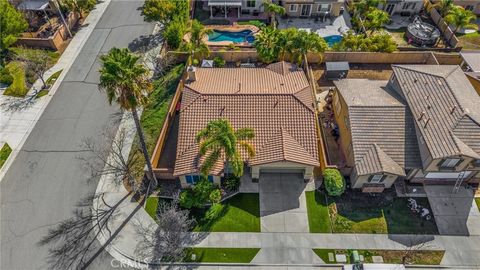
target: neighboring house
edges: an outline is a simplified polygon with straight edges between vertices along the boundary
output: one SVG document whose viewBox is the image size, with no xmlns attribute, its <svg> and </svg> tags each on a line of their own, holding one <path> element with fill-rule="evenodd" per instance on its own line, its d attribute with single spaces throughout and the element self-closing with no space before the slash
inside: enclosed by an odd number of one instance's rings
<svg viewBox="0 0 480 270">
<path fill-rule="evenodd" d="M 478 94 L 480 95 L 480 51 L 462 51 L 460 54 L 463 60 L 463 61 L 460 66 L 464 69 L 466 75 L 469 80 L 474 87 Z"/>
<path fill-rule="evenodd" d="M 281 62 L 269 65 L 265 68 L 197 68 L 189 73 L 184 88 L 180 107 L 177 150 L 173 176 L 180 178 L 182 186 L 193 184 L 199 179 L 199 168 L 202 162 L 198 154 L 198 144 L 195 140 L 196 134 L 212 120 L 224 118 L 229 120 L 235 129 L 247 127 L 253 129 L 256 137 L 251 141 L 257 153 L 253 159 L 248 160 L 246 153 L 242 153 L 245 163 L 249 168 L 252 179 L 258 179 L 261 173 L 275 172 L 292 173 L 301 173 L 306 180 L 312 178 L 314 168 L 319 166 L 317 138 L 315 124 L 315 112 L 311 88 L 303 70 L 290 63 Z M 215 183 L 220 183 L 220 179 L 225 172 L 223 159 L 217 163 L 208 178 Z"/>
<path fill-rule="evenodd" d="M 478 0 L 455 0 L 452 2 L 456 5 L 464 7 L 467 10 L 469 10 L 473 12 L 478 16 L 480 15 L 480 1 Z M 441 0 L 429 0 L 433 3 L 437 3 Z"/>
<path fill-rule="evenodd" d="M 278 2 L 285 8 L 287 16 L 298 17 L 325 16 L 326 15 L 339 16 L 343 8 L 344 0 L 285 0 Z"/>
<path fill-rule="evenodd" d="M 340 132 L 340 143 L 347 160 L 347 165 L 353 167 L 350 177 L 353 188 L 360 188 L 365 192 L 380 192 L 389 187 L 399 178 L 419 183 L 428 182 L 454 182 L 461 181 L 478 182 L 480 178 L 480 99 L 459 66 L 399 65 L 393 67 L 394 73 L 389 81 L 372 81 L 364 79 L 346 79 L 335 82 L 336 88 L 333 99 L 334 113 Z"/>
<path fill-rule="evenodd" d="M 417 14 L 423 9 L 424 5 L 424 1 L 422 0 L 386 0 L 386 4 L 380 4 L 378 8 L 383 10 L 385 11 L 390 15 L 395 15 L 408 16 Z"/>
<path fill-rule="evenodd" d="M 207 0 L 207 5 L 210 11 L 211 17 L 214 17 L 215 9 L 220 10 L 226 19 L 229 15 L 229 10 L 234 10 L 235 8 L 236 12 L 232 12 L 239 18 L 240 18 L 242 14 L 257 15 L 264 10 L 263 5 L 263 0 Z"/>
</svg>

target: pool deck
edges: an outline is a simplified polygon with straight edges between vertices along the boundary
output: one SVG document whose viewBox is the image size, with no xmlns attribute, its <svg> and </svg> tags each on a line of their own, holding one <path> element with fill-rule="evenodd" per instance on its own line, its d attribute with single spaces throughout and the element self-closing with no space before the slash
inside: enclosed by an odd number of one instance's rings
<svg viewBox="0 0 480 270">
<path fill-rule="evenodd" d="M 253 36 L 254 35 L 258 33 L 260 29 L 256 26 L 252 25 L 239 25 L 235 23 L 232 25 L 206 25 L 205 27 L 208 29 L 221 31 L 240 32 L 238 31 L 248 30 L 252 31 Z M 222 41 L 212 42 L 208 41 L 208 36 L 204 36 L 203 41 L 209 46 L 227 46 L 231 44 L 234 44 L 239 47 L 252 47 L 252 44 L 245 42 L 239 43 L 235 43 L 231 41 Z"/>
<path fill-rule="evenodd" d="M 309 32 L 314 32 L 323 37 L 341 35 L 345 33 L 351 29 L 350 17 L 348 12 L 344 12 L 344 14 L 340 16 L 331 19 L 326 17 L 325 21 L 317 20 L 317 21 L 313 18 L 295 18 L 291 17 L 284 19 L 277 15 L 277 19 L 279 22 L 278 28 L 280 29 L 295 28 Z"/>
</svg>

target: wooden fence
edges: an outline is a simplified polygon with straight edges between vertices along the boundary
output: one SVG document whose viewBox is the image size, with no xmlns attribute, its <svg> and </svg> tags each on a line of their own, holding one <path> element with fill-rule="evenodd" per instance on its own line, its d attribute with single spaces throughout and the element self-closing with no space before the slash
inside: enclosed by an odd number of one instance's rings
<svg viewBox="0 0 480 270">
<path fill-rule="evenodd" d="M 456 48 L 459 42 L 458 38 L 456 37 L 454 32 L 453 32 L 445 21 L 439 13 L 435 8 L 430 8 L 430 9 L 429 13 L 431 18 L 434 22 L 437 27 L 438 28 L 445 39 L 445 40 L 451 47 Z"/>
</svg>

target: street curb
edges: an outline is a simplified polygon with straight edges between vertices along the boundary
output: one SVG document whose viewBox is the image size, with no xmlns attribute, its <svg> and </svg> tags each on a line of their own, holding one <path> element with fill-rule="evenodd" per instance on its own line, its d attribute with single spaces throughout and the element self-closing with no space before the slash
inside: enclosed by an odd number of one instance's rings
<svg viewBox="0 0 480 270">
<path fill-rule="evenodd" d="M 0 170 L 0 182 L 2 180 L 11 165 L 21 150 L 27 139 L 43 113 L 61 84 L 63 80 L 77 58 L 80 52 L 93 31 L 105 12 L 111 1 L 112 0 L 105 0 L 98 3 L 93 10 L 92 10 L 83 23 L 83 25 L 89 25 L 86 27 L 76 33 L 57 63 L 61 61 L 62 56 L 67 55 L 69 51 L 73 51 L 71 59 L 65 65 L 62 72 L 49 91 L 47 95 L 43 97 L 46 100 L 35 116 L 30 126 L 23 136 L 17 147 L 13 150 Z M 74 45 L 76 40 L 81 39 L 77 46 L 75 48 L 70 45 Z M 83 29 L 86 30 L 82 33 Z"/>
</svg>

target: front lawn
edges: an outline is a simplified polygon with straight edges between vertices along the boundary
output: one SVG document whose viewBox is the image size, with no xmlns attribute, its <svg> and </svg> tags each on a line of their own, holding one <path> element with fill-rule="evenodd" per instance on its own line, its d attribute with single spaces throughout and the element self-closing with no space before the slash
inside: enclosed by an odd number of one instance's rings
<svg viewBox="0 0 480 270">
<path fill-rule="evenodd" d="M 171 69 L 166 75 L 154 82 L 154 91 L 149 95 L 150 102 L 144 109 L 140 120 L 145 137 L 147 148 L 150 155 L 153 153 L 160 131 L 166 118 L 171 101 L 174 95 L 182 74 L 183 72 L 183 64 L 179 64 Z M 143 157 L 140 147 L 138 135 L 136 135 L 133 144 L 130 154 L 130 158 L 136 153 L 137 156 Z M 140 158 L 133 168 L 137 175 L 143 175 L 143 170 L 145 166 L 145 162 L 143 158 Z"/>
<path fill-rule="evenodd" d="M 439 234 L 434 220 L 428 221 L 421 218 L 416 214 L 412 213 L 407 206 L 407 199 L 395 197 L 391 195 L 383 194 L 374 197 L 354 191 L 348 191 L 339 198 L 328 197 L 328 203 L 324 202 L 325 195 L 321 194 L 316 195 L 317 199 L 313 200 L 311 195 L 307 195 L 307 206 L 309 218 L 310 232 L 328 232 L 329 225 L 332 229 L 333 233 L 368 233 L 411 234 Z M 417 202 L 424 207 L 430 208 L 426 198 L 417 198 Z M 328 215 L 324 212 L 328 204 Z M 330 219 L 326 219 L 329 215 Z"/>
<path fill-rule="evenodd" d="M 191 216 L 196 220 L 196 225 L 193 229 L 193 231 L 224 232 L 260 232 L 260 218 L 259 195 L 256 193 L 241 193 L 219 204 L 223 207 L 222 214 L 215 220 L 209 222 L 205 220 L 205 215 L 208 209 L 190 209 Z M 157 197 L 149 197 L 147 200 L 145 209 L 148 214 L 155 219 L 157 209 L 160 202 L 169 200 L 165 199 L 160 199 Z"/>
<path fill-rule="evenodd" d="M 476 203 L 479 210 L 480 208 L 480 197 L 476 198 L 475 197 L 475 201 Z"/>
<path fill-rule="evenodd" d="M 407 259 L 408 264 L 435 265 L 439 265 L 444 255 L 445 251 L 438 250 L 434 251 L 422 250 L 415 250 L 411 251 L 408 251 L 409 255 Z M 372 256 L 382 256 L 384 263 L 401 264 L 402 262 L 402 258 L 408 252 L 404 250 L 357 250 L 359 255 L 364 255 L 364 263 L 372 263 Z M 312 249 L 325 263 L 329 264 L 333 264 L 337 263 L 335 259 L 333 261 L 329 261 L 328 255 L 329 253 L 338 254 L 343 254 L 347 255 L 347 263 L 351 263 L 351 255 L 353 250 L 337 249 Z"/>
<path fill-rule="evenodd" d="M 258 248 L 187 248 L 186 251 L 185 262 L 205 262 L 216 263 L 250 263 L 255 256 L 259 250 Z M 195 260 L 192 260 L 192 254 L 195 254 Z"/>
<path fill-rule="evenodd" d="M 5 163 L 12 151 L 11 147 L 10 147 L 6 142 L 0 150 L 0 167 L 1 169 L 4 163 Z"/>
<path fill-rule="evenodd" d="M 204 219 L 206 211 L 205 209 L 192 209 L 191 213 L 197 222 L 194 231 L 223 232 L 260 232 L 260 218 L 259 195 L 256 193 L 241 193 L 221 203 L 224 208 L 221 215 L 215 220 L 209 222 Z"/>
<path fill-rule="evenodd" d="M 332 228 L 330 222 L 328 206 L 326 202 L 326 198 L 324 194 L 319 192 L 311 191 L 307 191 L 306 194 L 307 208 L 309 227 L 310 233 L 331 233 Z"/>
</svg>

